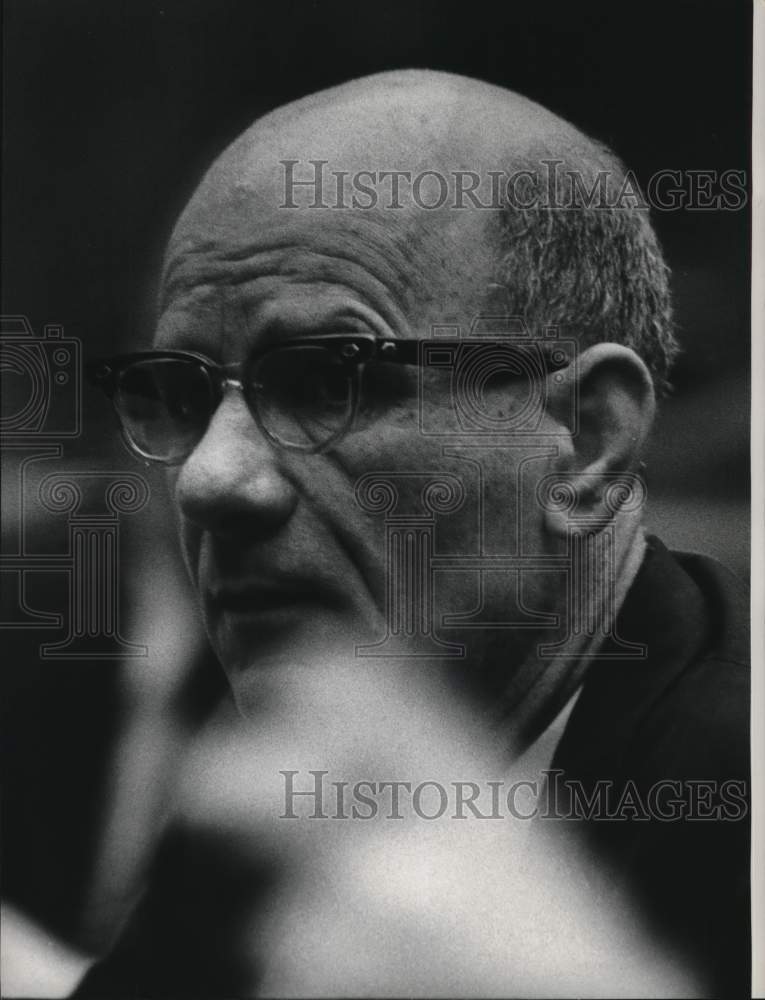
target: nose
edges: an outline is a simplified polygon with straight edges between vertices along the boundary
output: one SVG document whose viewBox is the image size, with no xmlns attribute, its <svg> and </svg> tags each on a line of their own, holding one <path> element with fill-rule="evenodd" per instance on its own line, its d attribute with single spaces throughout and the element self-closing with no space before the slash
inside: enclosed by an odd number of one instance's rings
<svg viewBox="0 0 765 1000">
<path fill-rule="evenodd" d="M 200 528 L 224 536 L 237 536 L 267 533 L 275 530 L 290 518 L 297 501 L 297 491 L 280 464 L 280 455 L 260 431 L 239 392 L 228 391 L 212 417 L 204 436 L 180 468 L 175 485 L 175 498 L 183 518 Z"/>
</svg>

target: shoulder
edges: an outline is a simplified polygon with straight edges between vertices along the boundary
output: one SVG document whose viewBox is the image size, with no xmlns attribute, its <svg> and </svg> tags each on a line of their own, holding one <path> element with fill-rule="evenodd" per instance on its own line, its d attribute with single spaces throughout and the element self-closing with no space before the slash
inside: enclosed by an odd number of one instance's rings
<svg viewBox="0 0 765 1000">
<path fill-rule="evenodd" d="M 749 768 L 749 693 L 750 689 L 749 608 L 748 590 L 742 581 L 721 564 L 706 556 L 686 553 L 667 553 L 700 597 L 703 629 L 698 636 L 689 636 L 695 651 L 651 706 L 641 726 L 642 742 L 651 745 L 651 756 L 684 764 L 686 771 L 703 770 L 710 775 L 722 774 L 743 775 Z"/>
<path fill-rule="evenodd" d="M 660 777 L 748 773 L 749 755 L 749 601 L 746 587 L 727 568 L 704 556 L 670 552 L 657 538 L 649 538 L 645 559 L 617 619 L 616 634 L 644 651 L 631 659 L 609 655 L 607 646 L 588 671 L 579 699 L 560 744 L 558 757 L 562 766 L 601 770 L 652 773 Z"/>
</svg>

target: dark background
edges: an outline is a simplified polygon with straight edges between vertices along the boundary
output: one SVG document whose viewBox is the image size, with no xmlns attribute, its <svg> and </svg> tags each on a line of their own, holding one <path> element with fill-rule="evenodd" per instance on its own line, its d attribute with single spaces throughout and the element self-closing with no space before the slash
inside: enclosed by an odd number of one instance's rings
<svg viewBox="0 0 765 1000">
<path fill-rule="evenodd" d="M 644 182 L 657 169 L 750 170 L 751 4 L 745 0 L 644 3 L 410 3 L 258 2 L 108 0 L 6 0 L 4 14 L 3 314 L 26 314 L 39 334 L 46 323 L 59 323 L 91 353 L 116 351 L 150 339 L 148 297 L 163 237 L 206 165 L 225 144 L 261 113 L 292 98 L 369 72 L 398 67 L 428 67 L 472 75 L 522 92 L 609 144 Z M 710 551 L 744 575 L 748 570 L 749 211 L 682 211 L 654 214 L 654 221 L 673 273 L 678 329 L 684 348 L 648 461 L 649 521 L 671 546 Z M 69 940 L 84 942 L 82 910 L 97 836 L 106 759 L 125 710 L 118 694 L 120 662 L 42 662 L 36 650 L 45 636 L 30 630 L 3 634 L 4 893 Z M 83 436 L 65 446 L 70 467 L 134 468 L 115 436 L 106 404 L 85 392 Z M 126 528 L 125 574 L 129 572 L 131 546 L 144 550 L 167 514 L 160 498 Z"/>
</svg>

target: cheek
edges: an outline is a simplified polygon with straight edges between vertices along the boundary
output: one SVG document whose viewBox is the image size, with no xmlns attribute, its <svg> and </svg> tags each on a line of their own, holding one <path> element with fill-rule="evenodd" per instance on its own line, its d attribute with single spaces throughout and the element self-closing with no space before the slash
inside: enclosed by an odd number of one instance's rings
<svg viewBox="0 0 765 1000">
<path fill-rule="evenodd" d="M 167 493 L 173 506 L 175 507 L 176 486 L 180 470 L 180 467 L 176 466 L 172 467 L 168 467 L 165 472 L 165 482 Z"/>
<path fill-rule="evenodd" d="M 186 568 L 192 583 L 197 587 L 199 583 L 202 531 L 189 522 L 184 520 L 179 523 L 178 529 L 181 551 Z"/>
<path fill-rule="evenodd" d="M 201 531 L 183 516 L 179 508 L 176 498 L 176 490 L 180 467 L 172 467 L 165 472 L 165 482 L 168 495 L 173 514 L 173 520 L 178 538 L 184 562 L 191 581 L 196 587 L 198 575 L 198 568 L 201 540 Z"/>
<path fill-rule="evenodd" d="M 177 466 L 166 470 L 165 477 L 165 483 L 169 502 L 172 512 L 174 525 L 177 533 L 183 545 L 184 520 L 177 501 L 177 483 L 180 470 Z"/>
</svg>

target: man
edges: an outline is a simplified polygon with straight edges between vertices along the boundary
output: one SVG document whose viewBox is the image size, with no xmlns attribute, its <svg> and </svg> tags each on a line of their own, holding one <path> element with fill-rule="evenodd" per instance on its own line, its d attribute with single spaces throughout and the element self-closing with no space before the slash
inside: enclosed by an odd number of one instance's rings
<svg viewBox="0 0 765 1000">
<path fill-rule="evenodd" d="M 747 989 L 747 708 L 743 601 L 727 572 L 701 557 L 674 557 L 642 531 L 641 453 L 674 352 L 666 269 L 643 207 L 616 158 L 544 109 L 500 88 L 434 72 L 400 72 L 355 81 L 284 107 L 256 122 L 215 162 L 181 217 L 167 249 L 154 350 L 94 365 L 94 375 L 112 396 L 134 451 L 169 465 L 185 558 L 212 642 L 250 729 L 217 755 L 207 746 L 146 901 L 121 944 L 83 987 L 94 994 L 372 992 L 395 994 L 450 990 L 503 993 Z M 480 772 L 482 780 L 512 775 L 546 797 L 532 836 L 576 841 L 582 884 L 566 888 L 568 849 L 559 846 L 519 877 L 520 824 L 448 824 L 438 846 L 406 816 L 403 855 L 393 824 L 307 823 L 291 814 L 301 794 L 322 817 L 316 773 L 357 789 L 353 779 L 431 778 L 442 787 Z M 395 935 L 406 911 L 390 880 L 413 852 L 412 885 L 423 875 L 428 843 L 442 873 L 466 866 L 445 898 L 420 909 L 403 945 Z M 440 920 L 455 905 L 464 953 L 457 963 Z M 556 942 L 555 975 L 539 977 L 545 958 L 528 953 L 545 937 Z M 602 973 L 583 980 L 573 966 L 605 951 Z M 654 984 L 647 964 L 654 953 L 669 971 Z M 597 900 L 626 939 L 599 924 Z M 348 872 L 376 872 L 372 890 Z M 278 952 L 279 961 L 263 962 L 262 941 Z M 631 935 L 641 961 L 629 972 Z M 312 935 L 327 929 L 323 956 Z"/>
</svg>

